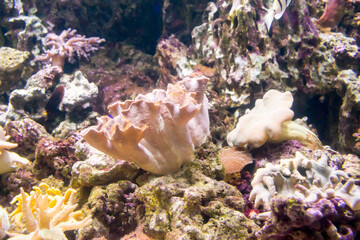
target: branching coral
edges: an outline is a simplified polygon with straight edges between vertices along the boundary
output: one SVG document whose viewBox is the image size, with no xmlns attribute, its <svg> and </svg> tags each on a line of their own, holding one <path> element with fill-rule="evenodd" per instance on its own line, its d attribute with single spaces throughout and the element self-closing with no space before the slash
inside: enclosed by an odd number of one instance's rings
<svg viewBox="0 0 360 240">
<path fill-rule="evenodd" d="M 47 50 L 44 54 L 37 57 L 36 60 L 43 61 L 50 60 L 53 66 L 57 66 L 62 68 L 65 63 L 66 57 L 70 63 L 74 62 L 74 56 L 76 52 L 77 58 L 83 57 L 87 59 L 90 53 L 98 50 L 100 44 L 106 40 L 98 37 L 85 38 L 87 37 L 77 34 L 75 30 L 70 29 L 65 30 L 59 35 L 52 33 L 47 34 L 45 38 L 46 46 L 51 46 L 51 49 Z"/>
<path fill-rule="evenodd" d="M 107 154 L 115 158 L 137 163 L 143 169 L 156 174 L 167 174 L 178 170 L 183 163 L 192 161 L 194 158 L 194 146 L 199 146 L 205 141 L 209 133 L 208 101 L 204 93 L 208 79 L 200 74 L 193 74 L 176 83 L 175 85 L 169 84 L 167 91 L 156 89 L 151 93 L 144 95 L 139 95 L 133 100 L 128 100 L 124 102 L 117 102 L 109 106 L 110 113 L 113 118 L 107 116 L 101 117 L 97 126 L 87 129 L 83 132 L 84 138 L 90 145 Z"/>
<path fill-rule="evenodd" d="M 9 138 L 9 136 L 5 136 L 5 131 L 0 126 L 0 174 L 13 171 L 15 170 L 16 166 L 20 166 L 30 164 L 30 162 L 26 159 L 22 157 L 15 153 L 6 151 L 5 149 L 9 149 L 17 147 L 18 145 L 14 143 L 6 142 Z"/>
<path fill-rule="evenodd" d="M 308 202 L 316 201 L 317 199 L 327 197 L 333 197 L 334 193 L 333 189 L 339 184 L 341 179 L 346 179 L 347 177 L 343 171 L 335 170 L 327 165 L 328 157 L 324 154 L 318 161 L 306 159 L 299 151 L 294 159 L 281 159 L 280 164 L 276 165 L 271 163 L 267 163 L 266 167 L 258 169 L 252 182 L 253 189 L 250 194 L 250 200 L 255 200 L 255 207 L 262 205 L 265 209 L 269 209 L 271 200 L 276 195 L 282 195 L 298 197 Z M 343 189 L 341 185 L 338 186 L 342 188 L 335 189 L 337 190 L 344 189 L 342 191 L 345 195 L 356 194 L 349 186 Z M 328 190 L 329 187 L 333 190 Z"/>
<path fill-rule="evenodd" d="M 37 187 L 33 187 L 34 191 L 30 192 L 30 194 L 25 193 L 22 188 L 20 189 L 21 193 L 14 198 L 11 204 L 17 203 L 18 207 L 10 214 L 15 222 L 20 222 L 21 217 L 24 220 L 26 229 L 30 234 L 23 234 L 11 233 L 11 240 L 24 240 L 28 239 L 35 240 L 45 239 L 52 240 L 66 240 L 65 231 L 72 230 L 84 227 L 91 223 L 91 215 L 80 221 L 76 220 L 80 217 L 81 213 L 80 211 L 73 212 L 79 204 L 75 204 L 75 198 L 74 194 L 76 191 L 72 189 L 67 190 L 63 197 L 60 190 L 55 188 L 50 188 L 47 184 L 43 183 Z M 43 194 L 42 189 L 46 192 Z"/>
<path fill-rule="evenodd" d="M 296 140 L 308 147 L 313 149 L 318 148 L 322 148 L 322 144 L 315 134 L 308 129 L 298 124 L 291 120 L 294 115 L 293 111 L 289 109 L 292 106 L 293 98 L 290 92 L 282 93 L 276 90 L 269 90 L 262 99 L 257 100 L 253 109 L 247 112 L 244 116 L 240 117 L 235 129 L 230 132 L 227 137 L 227 141 L 230 146 L 246 146 L 252 148 L 257 148 L 268 142 L 280 142 L 288 140 Z"/>
</svg>

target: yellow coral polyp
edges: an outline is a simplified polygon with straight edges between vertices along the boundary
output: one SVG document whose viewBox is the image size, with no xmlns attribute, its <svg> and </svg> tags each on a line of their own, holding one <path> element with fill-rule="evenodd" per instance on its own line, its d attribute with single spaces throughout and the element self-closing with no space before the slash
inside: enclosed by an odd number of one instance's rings
<svg viewBox="0 0 360 240">
<path fill-rule="evenodd" d="M 55 196 L 57 196 L 55 195 L 61 196 L 61 191 L 59 189 L 53 188 L 48 189 L 46 192 L 49 196 L 51 194 Z"/>
<path fill-rule="evenodd" d="M 67 203 L 71 195 L 72 194 L 78 192 L 75 190 L 70 188 L 70 189 L 67 190 L 64 195 L 64 203 Z"/>
<path fill-rule="evenodd" d="M 51 187 L 47 184 L 45 183 L 40 183 L 39 186 L 41 188 L 45 188 L 43 189 L 47 190 Z"/>
<path fill-rule="evenodd" d="M 56 204 L 57 202 L 57 198 L 56 200 L 55 198 L 51 200 L 48 205 L 49 208 L 53 208 Z"/>
</svg>

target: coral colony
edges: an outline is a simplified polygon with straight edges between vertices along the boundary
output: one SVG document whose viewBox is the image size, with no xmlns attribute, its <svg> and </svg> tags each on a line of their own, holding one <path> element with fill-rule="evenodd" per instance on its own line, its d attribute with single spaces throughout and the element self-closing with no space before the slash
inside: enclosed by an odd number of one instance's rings
<svg viewBox="0 0 360 240">
<path fill-rule="evenodd" d="M 17 1 L 0 2 L 0 239 L 19 240 L 44 240 L 209 239 L 213 240 L 232 239 L 347 240 L 360 238 L 360 47 L 360 2 L 356 0 L 297 0 L 226 0 L 204 1 L 171 0 L 95 1 Z"/>
<path fill-rule="evenodd" d="M 162 174 L 171 173 L 179 170 L 183 163 L 190 162 L 194 159 L 194 147 L 199 146 L 205 141 L 209 133 L 208 105 L 208 101 L 204 93 L 208 79 L 202 75 L 198 76 L 194 75 L 185 78 L 174 85 L 170 84 L 168 86 L 167 91 L 157 89 L 146 95 L 139 95 L 133 100 L 128 100 L 124 102 L 117 102 L 109 106 L 110 113 L 112 118 L 105 116 L 100 119 L 98 126 L 90 128 L 84 131 L 84 139 L 92 146 L 116 158 L 136 163 L 143 169 L 156 174 Z"/>
<path fill-rule="evenodd" d="M 79 58 L 83 57 L 86 59 L 88 59 L 90 53 L 95 51 L 99 49 L 101 43 L 106 40 L 98 37 L 85 38 L 87 37 L 75 33 L 78 31 L 68 28 L 70 29 L 65 30 L 59 35 L 52 33 L 47 34 L 45 38 L 45 46 L 51 46 L 51 48 L 45 51 L 45 53 L 41 55 L 36 58 L 37 61 L 43 61 L 50 60 L 52 66 L 63 67 L 66 59 L 72 64 L 75 60 L 75 55 Z"/>
<path fill-rule="evenodd" d="M 259 99 L 255 102 L 255 106 L 251 111 L 247 111 L 244 116 L 239 119 L 235 129 L 230 132 L 227 136 L 227 141 L 230 146 L 246 146 L 252 148 L 257 148 L 263 145 L 266 141 L 273 142 L 281 142 L 287 140 L 296 140 L 304 145 L 314 149 L 323 147 L 320 141 L 314 133 L 291 120 L 294 114 L 290 108 L 293 102 L 293 98 L 290 92 L 281 93 L 275 90 L 270 90 L 264 95 L 263 99 Z"/>
<path fill-rule="evenodd" d="M 67 239 L 64 233 L 66 231 L 85 227 L 92 221 L 90 216 L 80 221 L 76 220 L 82 214 L 78 212 L 74 212 L 78 205 L 75 201 L 74 195 L 76 191 L 72 189 L 68 189 L 62 197 L 61 190 L 54 188 L 50 188 L 46 183 L 42 183 L 38 187 L 34 187 L 34 191 L 30 192 L 30 194 L 25 193 L 23 189 L 20 189 L 20 194 L 13 199 L 12 204 L 17 202 L 17 207 L 10 215 L 16 222 L 20 222 L 21 217 L 24 221 L 25 227 L 29 234 L 11 234 L 11 240 L 22 239 Z"/>
</svg>

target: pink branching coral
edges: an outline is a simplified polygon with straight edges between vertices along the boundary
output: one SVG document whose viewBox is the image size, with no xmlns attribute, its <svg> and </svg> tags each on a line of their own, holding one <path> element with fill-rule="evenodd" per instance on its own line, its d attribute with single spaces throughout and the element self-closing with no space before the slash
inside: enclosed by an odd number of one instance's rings
<svg viewBox="0 0 360 240">
<path fill-rule="evenodd" d="M 98 37 L 93 37 L 87 38 L 84 36 L 75 33 L 77 31 L 70 28 L 65 30 L 59 35 L 52 33 L 47 34 L 45 38 L 45 46 L 51 46 L 51 48 L 41 55 L 36 58 L 36 60 L 41 61 L 50 60 L 52 65 L 62 68 L 67 58 L 70 63 L 74 62 L 74 56 L 75 52 L 79 58 L 82 57 L 88 59 L 90 53 L 95 51 L 99 49 L 101 43 L 106 40 Z"/>
<path fill-rule="evenodd" d="M 156 174 L 167 174 L 177 171 L 183 163 L 192 161 L 194 158 L 194 146 L 200 146 L 206 139 L 209 134 L 208 100 L 204 94 L 208 80 L 209 79 L 200 74 L 193 74 L 174 84 L 169 84 L 166 91 L 157 89 L 150 93 L 145 95 L 139 95 L 133 100 L 128 100 L 124 102 L 117 102 L 109 106 L 110 113 L 113 118 L 106 116 L 101 117 L 97 126 L 83 130 L 84 138 L 90 145 L 107 154 L 117 159 L 123 160 L 136 163 L 143 169 Z"/>
</svg>

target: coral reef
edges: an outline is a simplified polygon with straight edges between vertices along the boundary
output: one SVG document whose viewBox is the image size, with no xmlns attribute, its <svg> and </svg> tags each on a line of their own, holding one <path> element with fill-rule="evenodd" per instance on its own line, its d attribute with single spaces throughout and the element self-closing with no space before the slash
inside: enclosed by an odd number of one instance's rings
<svg viewBox="0 0 360 240">
<path fill-rule="evenodd" d="M 349 179 L 345 172 L 334 169 L 341 167 L 344 161 L 341 155 L 327 147 L 323 150 L 311 151 L 301 151 L 312 160 L 308 160 L 297 151 L 296 157 L 292 159 L 282 159 L 274 164 L 268 163 L 265 168 L 258 169 L 252 182 L 253 189 L 250 195 L 250 199 L 255 199 L 255 207 L 262 205 L 267 212 L 257 213 L 249 216 L 266 222 L 260 231 L 255 234 L 258 239 L 271 239 L 275 238 L 298 239 L 354 239 L 356 235 L 356 222 L 358 221 L 355 212 L 358 211 L 360 195 L 359 194 L 360 188 L 354 185 L 354 180 L 350 179 L 343 185 L 340 180 Z M 259 181 L 261 177 L 264 188 L 261 189 Z M 263 175 L 266 171 L 273 173 Z"/>
<path fill-rule="evenodd" d="M 356 211 L 360 210 L 360 190 L 359 186 L 355 185 L 355 183 L 354 179 L 349 179 L 344 185 L 341 183 L 338 184 L 335 189 L 334 196 L 339 198 L 343 200 L 352 210 Z"/>
<path fill-rule="evenodd" d="M 206 139 L 209 133 L 209 123 L 207 109 L 207 99 L 204 93 L 208 79 L 201 75 L 194 75 L 185 78 L 174 85 L 168 85 L 167 91 L 160 90 L 156 90 L 146 95 L 139 95 L 132 101 L 118 102 L 109 106 L 110 113 L 113 118 L 105 116 L 100 119 L 98 126 L 89 128 L 83 132 L 84 138 L 89 144 L 98 149 L 115 158 L 137 163 L 142 168 L 156 174 L 167 174 L 178 170 L 183 163 L 192 161 L 194 157 L 193 151 L 195 146 L 200 146 Z"/>
<path fill-rule="evenodd" d="M 342 70 L 338 77 L 340 84 L 345 84 L 346 88 L 342 104 L 340 108 L 339 127 L 339 141 L 341 145 L 344 149 L 356 152 L 356 142 L 353 135 L 357 130 L 360 123 L 358 120 L 360 115 L 359 114 L 360 104 L 358 97 L 360 92 L 359 79 L 353 71 L 349 70 Z"/>
<path fill-rule="evenodd" d="M 120 239 L 122 240 L 130 240 L 134 239 L 143 240 L 150 240 L 152 239 L 148 237 L 143 231 L 143 227 L 141 226 L 139 226 L 139 227 L 135 229 L 136 230 L 130 233 L 131 234 L 125 235 L 125 236 Z"/>
<path fill-rule="evenodd" d="M 242 169 L 242 171 L 231 174 L 226 175 L 225 180 L 228 183 L 234 186 L 239 190 L 242 195 L 245 202 L 244 207 L 244 212 L 245 216 L 249 217 L 255 213 L 259 213 L 258 209 L 255 208 L 253 202 L 249 200 L 249 196 L 252 189 L 251 182 L 253 178 L 253 174 L 247 169 Z"/>
<path fill-rule="evenodd" d="M 320 33 L 319 36 L 325 40 L 324 44 L 331 53 L 340 69 L 346 69 L 350 68 L 357 72 L 357 67 L 360 62 L 360 50 L 356 43 L 356 39 L 349 37 L 347 37 L 340 33 L 330 33 L 332 34 L 324 33 Z"/>
<path fill-rule="evenodd" d="M 0 124 L 7 132 L 0 131 L 3 147 L 0 158 L 8 157 L 10 150 L 32 161 L 20 167 L 3 164 L 10 172 L 0 173 L 0 205 L 14 216 L 8 224 L 0 208 L 0 224 L 10 228 L 0 231 L 0 236 L 9 239 L 66 239 L 71 240 L 154 239 L 356 239 L 360 238 L 360 94 L 360 20 L 360 0 L 302 0 L 292 1 L 254 0 L 137 0 L 127 1 L 75 0 L 44 1 L 28 0 L 0 1 Z M 4 231 L 19 234 L 6 236 Z M 267 21 L 273 17 L 275 12 L 277 21 Z M 88 217 L 80 217 L 82 210 Z M 278 11 L 278 2 L 283 11 Z"/>
<path fill-rule="evenodd" d="M 22 239 L 39 239 L 66 240 L 65 231 L 86 227 L 92 221 L 90 216 L 82 220 L 77 220 L 82 213 L 73 211 L 79 206 L 75 202 L 75 195 L 76 191 L 72 189 L 67 190 L 63 196 L 59 189 L 49 187 L 46 183 L 42 183 L 37 187 L 33 187 L 34 190 L 28 194 L 21 189 L 21 193 L 13 199 L 12 204 L 17 203 L 17 207 L 10 215 L 14 223 L 20 223 L 20 219 L 24 219 L 26 229 L 29 234 L 11 233 L 11 240 Z"/>
<path fill-rule="evenodd" d="M 85 120 L 92 110 L 92 101 L 99 91 L 97 87 L 94 83 L 90 83 L 79 70 L 72 74 L 61 74 L 61 70 L 57 67 L 51 67 L 41 70 L 28 79 L 25 88 L 12 91 L 10 95 L 8 107 L 6 112 L 0 116 L 0 122 L 7 123 L 19 119 L 29 118 L 45 126 L 46 130 L 51 133 L 58 133 L 64 136 L 68 136 L 70 132 L 78 129 L 84 126 L 79 123 Z M 49 104 L 55 91 L 55 90 L 64 87 L 63 95 L 55 106 L 48 108 Z M 67 121 L 73 122 L 66 129 L 60 124 Z"/>
<path fill-rule="evenodd" d="M 293 110 L 299 116 L 308 116 L 308 122 L 318 130 L 318 134 L 323 143 L 333 146 L 340 144 L 343 149 L 351 145 L 340 140 L 349 140 L 351 136 L 348 130 L 343 131 L 343 127 L 352 128 L 353 124 L 339 124 L 339 116 L 338 111 L 345 96 L 343 91 L 352 81 L 341 82 L 339 68 L 352 70 L 358 72 L 357 55 L 353 44 L 351 44 L 344 31 L 340 33 L 320 33 L 312 21 L 313 14 L 318 14 L 308 9 L 314 2 L 302 1 L 292 2 L 279 22 L 274 23 L 269 34 L 268 34 L 262 18 L 266 13 L 263 9 L 264 5 L 269 6 L 270 2 L 227 1 L 223 0 L 208 5 L 204 15 L 204 23 L 194 28 L 192 33 L 193 43 L 190 47 L 193 61 L 200 61 L 203 65 L 211 67 L 216 73 L 212 80 L 213 89 L 217 92 L 222 101 L 222 105 L 216 105 L 216 109 L 229 116 L 237 108 L 235 115 L 243 115 L 246 109 L 269 89 L 275 89 L 283 91 L 289 90 L 294 94 L 295 102 Z M 333 52 L 334 40 L 331 35 L 335 35 L 335 39 L 342 38 L 336 45 L 341 46 L 340 41 L 344 46 L 336 50 L 340 53 Z M 351 119 L 357 120 L 356 111 L 348 112 Z M 329 117 L 320 119 L 320 111 Z M 346 138 L 337 138 L 339 134 L 345 134 Z M 229 14 L 235 4 L 237 10 Z M 325 97 L 325 101 L 318 100 L 321 96 Z M 334 56 L 347 61 L 337 60 Z"/>
</svg>

